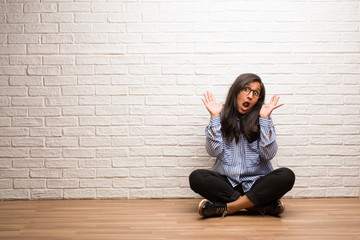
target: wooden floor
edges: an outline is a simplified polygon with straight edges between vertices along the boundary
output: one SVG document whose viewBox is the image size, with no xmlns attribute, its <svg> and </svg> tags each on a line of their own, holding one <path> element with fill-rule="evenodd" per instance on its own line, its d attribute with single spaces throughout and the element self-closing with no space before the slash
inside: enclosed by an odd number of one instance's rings
<svg viewBox="0 0 360 240">
<path fill-rule="evenodd" d="M 196 199 L 105 200 L 60 200 L 38 201 L 0 201 L 0 239 L 34 239 L 38 240 L 71 239 L 82 239 L 91 240 L 114 239 L 118 240 L 133 239 L 234 239 L 248 240 L 269 239 L 307 239 L 311 240 L 316 239 L 349 239 L 353 240 L 360 239 L 360 198 L 338 198 L 336 199 L 283 199 L 286 206 L 286 212 L 280 217 L 262 216 L 242 212 L 236 215 L 227 216 L 223 219 L 219 218 L 202 219 L 197 212 L 197 206 L 200 200 Z"/>
</svg>

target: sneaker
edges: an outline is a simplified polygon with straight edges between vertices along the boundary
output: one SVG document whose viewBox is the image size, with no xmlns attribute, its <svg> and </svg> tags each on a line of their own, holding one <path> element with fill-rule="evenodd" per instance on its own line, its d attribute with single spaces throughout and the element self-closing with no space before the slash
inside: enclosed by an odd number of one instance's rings
<svg viewBox="0 0 360 240">
<path fill-rule="evenodd" d="M 273 201 L 263 206 L 258 208 L 258 211 L 263 215 L 268 215 L 277 216 L 285 211 L 285 206 L 283 202 L 279 199 L 280 200 Z"/>
<path fill-rule="evenodd" d="M 226 203 L 212 202 L 208 201 L 210 200 L 203 199 L 199 204 L 198 211 L 201 216 L 206 217 L 213 217 L 220 216 L 224 217 L 227 213 L 227 207 Z"/>
</svg>

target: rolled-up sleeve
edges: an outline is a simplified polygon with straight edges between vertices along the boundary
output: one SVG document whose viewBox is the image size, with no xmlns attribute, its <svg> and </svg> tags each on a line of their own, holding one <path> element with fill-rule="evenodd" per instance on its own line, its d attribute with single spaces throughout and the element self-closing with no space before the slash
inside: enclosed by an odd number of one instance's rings
<svg viewBox="0 0 360 240">
<path fill-rule="evenodd" d="M 220 116 L 215 118 L 211 119 L 209 125 L 205 127 L 206 141 L 206 149 L 209 155 L 215 157 L 222 153 L 223 149 L 223 140 L 221 131 L 221 127 Z"/>
<path fill-rule="evenodd" d="M 277 153 L 278 147 L 276 140 L 276 135 L 274 125 L 271 118 L 269 119 L 264 118 L 260 117 L 259 119 L 260 131 L 260 145 L 259 143 L 260 150 L 260 154 L 262 159 L 269 160 L 273 159 Z"/>
</svg>

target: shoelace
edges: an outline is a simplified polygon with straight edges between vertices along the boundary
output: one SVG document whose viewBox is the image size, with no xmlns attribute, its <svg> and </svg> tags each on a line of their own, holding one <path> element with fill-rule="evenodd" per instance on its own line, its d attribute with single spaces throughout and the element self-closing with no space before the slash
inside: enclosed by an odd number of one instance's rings
<svg viewBox="0 0 360 240">
<path fill-rule="evenodd" d="M 221 219 L 223 219 L 228 212 L 225 210 L 222 215 Z"/>
</svg>

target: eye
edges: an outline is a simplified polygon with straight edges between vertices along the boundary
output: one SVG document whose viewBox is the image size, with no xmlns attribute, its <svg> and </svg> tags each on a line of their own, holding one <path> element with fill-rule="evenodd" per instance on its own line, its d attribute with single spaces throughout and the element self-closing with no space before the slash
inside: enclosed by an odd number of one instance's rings
<svg viewBox="0 0 360 240">
<path fill-rule="evenodd" d="M 247 87 L 246 87 L 242 90 L 245 92 L 249 92 L 251 90 Z"/>
<path fill-rule="evenodd" d="M 257 91 L 252 92 L 254 93 L 254 96 L 258 96 L 257 97 L 261 94 Z"/>
</svg>

